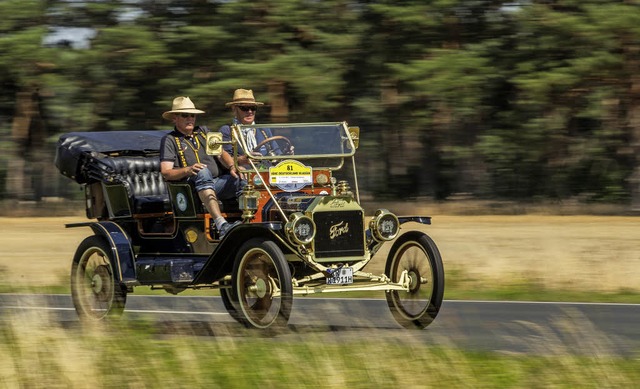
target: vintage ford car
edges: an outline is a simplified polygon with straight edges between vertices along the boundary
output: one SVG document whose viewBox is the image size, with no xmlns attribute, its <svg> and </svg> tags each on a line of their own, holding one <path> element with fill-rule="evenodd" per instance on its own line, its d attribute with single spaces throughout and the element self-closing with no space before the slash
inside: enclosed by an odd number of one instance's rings
<svg viewBox="0 0 640 389">
<path fill-rule="evenodd" d="M 210 132 L 207 137 L 207 153 L 219 154 L 226 143 L 232 145 L 235 162 L 239 153 L 251 156 L 248 166 L 238 166 L 246 171 L 247 185 L 239 199 L 220 203 L 228 221 L 242 220 L 220 240 L 213 222 L 189 184 L 165 182 L 160 174 L 159 147 L 164 131 L 129 131 L 66 133 L 59 138 L 55 162 L 61 173 L 84 186 L 87 216 L 92 221 L 70 224 L 66 227 L 90 227 L 94 233 L 79 244 L 72 263 L 71 288 L 75 309 L 82 320 L 93 321 L 123 314 L 127 295 L 138 286 L 148 286 L 176 294 L 188 289 L 218 289 L 227 310 L 234 319 L 248 327 L 286 326 L 292 309 L 293 296 L 320 293 L 380 290 L 384 292 L 391 312 L 399 324 L 407 328 L 425 328 L 437 316 L 443 299 L 444 273 L 441 256 L 433 240 L 423 232 L 410 229 L 401 234 L 408 222 L 431 224 L 427 216 L 398 216 L 383 208 L 367 216 L 360 202 L 354 156 L 359 142 L 360 129 L 340 123 L 279 124 L 259 125 L 270 129 L 272 136 L 253 149 L 268 148 L 267 155 L 253 156 L 241 134 L 252 126 L 232 126 L 232 141 L 224 142 L 220 133 Z M 367 273 L 364 269 L 387 241 L 391 245 L 383 274 Z"/>
</svg>

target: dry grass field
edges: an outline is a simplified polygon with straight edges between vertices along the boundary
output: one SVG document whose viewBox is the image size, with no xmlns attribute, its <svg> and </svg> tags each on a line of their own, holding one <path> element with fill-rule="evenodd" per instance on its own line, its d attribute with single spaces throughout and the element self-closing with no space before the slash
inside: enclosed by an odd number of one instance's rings
<svg viewBox="0 0 640 389">
<path fill-rule="evenodd" d="M 403 229 L 421 228 L 432 237 L 441 251 L 448 280 L 455 276 L 457 285 L 464 284 L 469 288 L 507 287 L 520 284 L 534 284 L 546 289 L 554 289 L 602 292 L 640 292 L 640 217 L 526 215 L 522 216 L 473 216 L 433 215 L 433 225 L 406 224 Z M 0 218 L 2 229 L 0 236 L 0 283 L 5 285 L 36 286 L 66 285 L 72 256 L 79 242 L 91 233 L 89 227 L 66 229 L 64 223 L 87 221 L 82 216 L 42 218 Z M 388 243 L 365 270 L 382 274 Z"/>
<path fill-rule="evenodd" d="M 640 291 L 640 219 L 631 217 L 569 216 L 528 215 L 518 216 L 435 217 L 433 226 L 429 228 L 432 236 L 441 248 L 446 270 L 458 270 L 469 277 L 472 282 L 486 283 L 497 286 L 518 283 L 535 283 L 546 289 L 559 289 L 603 292 Z"/>
<path fill-rule="evenodd" d="M 274 340 L 261 335 L 207 336 L 170 335 L 155 323 L 141 321 L 120 325 L 86 327 L 62 326 L 42 312 L 26 310 L 2 317 L 0 329 L 0 387 L 12 388 L 167 387 L 325 387 L 329 388 L 412 387 L 475 387 L 569 388 L 634 387 L 640 378 L 637 357 L 615 357 L 596 346 L 593 354 L 573 355 L 560 342 L 550 350 L 542 349 L 540 355 L 470 351 L 418 341 L 404 330 L 391 337 L 371 334 L 371 339 L 345 332 L 339 341 L 332 341 L 331 332 L 300 333 L 296 341 Z M 628 217 L 573 216 L 459 216 L 435 214 L 432 226 L 405 225 L 405 229 L 420 228 L 428 232 L 439 246 L 443 256 L 448 283 L 469 288 L 488 288 L 531 283 L 547 288 L 605 292 L 623 290 L 640 293 L 640 219 Z M 79 242 L 92 231 L 88 228 L 64 229 L 64 223 L 86 221 L 82 216 L 49 218 L 0 218 L 0 285 L 36 286 L 67 285 L 71 258 Z M 386 247 L 366 269 L 372 272 L 382 272 Z M 588 342 L 598 341 L 600 334 L 588 334 Z M 569 336 L 582 336 L 577 330 L 567 329 Z"/>
</svg>

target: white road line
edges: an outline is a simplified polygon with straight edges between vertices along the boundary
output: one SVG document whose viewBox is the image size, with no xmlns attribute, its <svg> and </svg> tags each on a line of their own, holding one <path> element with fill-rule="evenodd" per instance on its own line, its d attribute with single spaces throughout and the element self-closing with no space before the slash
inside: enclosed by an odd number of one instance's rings
<svg viewBox="0 0 640 389">
<path fill-rule="evenodd" d="M 125 313 L 129 312 L 134 313 L 143 313 L 166 314 L 179 314 L 202 315 L 207 315 L 211 316 L 220 315 L 229 315 L 225 312 L 205 312 L 183 311 L 179 311 L 157 310 L 133 310 L 125 309 Z"/>
<path fill-rule="evenodd" d="M 229 315 L 225 312 L 206 312 L 184 311 L 160 310 L 152 310 L 130 309 L 125 309 L 124 312 L 137 313 L 167 314 L 179 314 L 202 315 L 207 315 L 211 316 L 220 315 Z M 39 310 L 62 311 L 74 311 L 74 308 L 50 307 L 37 307 L 15 306 L 0 306 L 0 309 L 32 310 Z"/>
<path fill-rule="evenodd" d="M 513 304 L 537 304 L 544 305 L 542 304 L 553 305 L 582 305 L 615 306 L 619 306 L 640 307 L 640 304 L 626 303 L 617 303 L 595 302 L 565 302 L 543 301 L 520 301 L 498 300 L 444 300 L 443 304 L 444 303 L 490 303 Z"/>
<path fill-rule="evenodd" d="M 542 305 L 546 304 L 551 305 L 587 305 L 610 306 L 617 306 L 640 307 L 640 304 L 635 303 L 618 303 L 596 302 L 566 302 L 544 301 L 521 301 L 499 300 L 448 300 L 444 299 L 443 303 L 450 304 L 465 304 L 469 303 L 490 304 L 496 303 L 509 304 L 538 304 Z M 167 298 L 178 299 L 188 299 L 193 297 L 197 298 L 206 297 L 216 297 L 214 296 L 181 296 L 159 295 L 132 295 L 129 297 L 137 299 L 142 298 L 163 299 Z M 326 298 L 298 297 L 294 299 L 324 300 L 327 301 L 335 300 L 356 301 L 385 301 L 385 298 L 364 298 L 360 299 L 352 298 Z M 46 297 L 57 297 L 61 296 L 70 297 L 70 295 L 60 294 L 38 294 L 16 293 L 1 293 L 0 299 L 4 296 L 15 296 L 23 297 L 27 296 Z M 137 312 L 139 311 L 125 309 L 125 311 Z M 14 308 L 12 307 L 4 307 L 0 304 L 0 308 Z M 175 311 L 158 311 L 160 313 Z M 62 308 L 65 310 L 74 308 Z"/>
<path fill-rule="evenodd" d="M 51 307 L 41 307 L 19 306 L 0 306 L 0 309 L 8 309 L 29 310 L 47 310 L 58 311 L 56 310 L 65 311 L 72 311 L 75 309 L 73 308 Z"/>
</svg>

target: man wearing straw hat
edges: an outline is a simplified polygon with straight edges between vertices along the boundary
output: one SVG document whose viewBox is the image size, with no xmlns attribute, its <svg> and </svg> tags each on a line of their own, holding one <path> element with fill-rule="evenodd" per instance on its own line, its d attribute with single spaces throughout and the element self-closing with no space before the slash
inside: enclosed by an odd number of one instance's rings
<svg viewBox="0 0 640 389">
<path fill-rule="evenodd" d="M 239 176 L 235 170 L 232 157 L 224 151 L 217 160 L 206 153 L 206 133 L 210 130 L 204 126 L 196 126 L 196 115 L 204 113 L 204 111 L 197 109 L 189 97 L 180 96 L 175 98 L 171 110 L 163 113 L 162 118 L 174 122 L 174 130 L 162 138 L 160 152 L 161 172 L 166 181 L 187 181 L 193 185 L 214 221 L 221 238 L 234 226 L 241 222 L 229 223 L 222 215 L 218 202 L 218 198 L 224 199 L 233 198 L 241 191 Z M 220 165 L 230 170 L 230 175 L 220 175 Z"/>
<path fill-rule="evenodd" d="M 235 89 L 233 96 L 233 100 L 225 104 L 227 107 L 231 107 L 234 116 L 231 123 L 235 124 L 250 125 L 255 124 L 255 117 L 258 107 L 264 105 L 264 103 L 256 101 L 252 90 L 242 89 Z M 262 141 L 273 136 L 271 130 L 267 128 L 257 130 L 253 128 L 246 128 L 243 134 L 248 147 L 251 151 Z M 274 140 L 270 145 L 263 145 L 255 154 L 259 156 L 268 154 L 268 147 L 276 154 L 282 154 L 280 148 Z M 223 136 L 223 141 L 231 141 L 231 129 L 230 125 L 223 125 L 219 130 Z M 247 156 L 242 154 L 242 150 L 239 150 L 238 165 L 248 165 L 248 160 Z M 232 153 L 232 144 L 227 144 L 223 146 L 227 153 Z"/>
</svg>

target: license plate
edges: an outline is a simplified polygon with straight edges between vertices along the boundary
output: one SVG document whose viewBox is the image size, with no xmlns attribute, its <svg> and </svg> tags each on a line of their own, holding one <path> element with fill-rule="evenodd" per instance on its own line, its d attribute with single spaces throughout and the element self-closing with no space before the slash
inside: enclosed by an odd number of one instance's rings
<svg viewBox="0 0 640 389">
<path fill-rule="evenodd" d="M 343 267 L 339 269 L 335 269 L 331 276 L 326 278 L 326 284 L 332 285 L 336 285 L 353 284 L 353 269 L 349 267 Z"/>
</svg>

